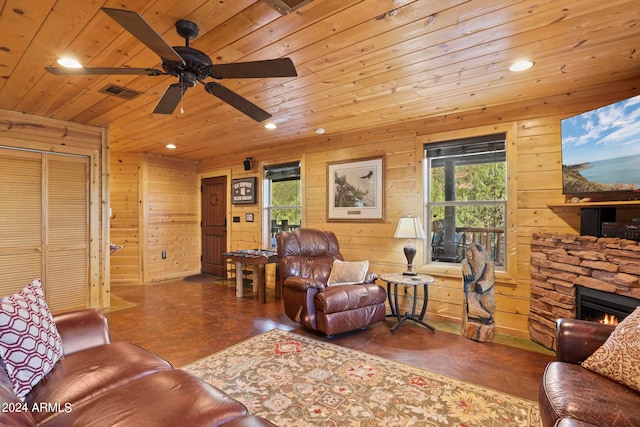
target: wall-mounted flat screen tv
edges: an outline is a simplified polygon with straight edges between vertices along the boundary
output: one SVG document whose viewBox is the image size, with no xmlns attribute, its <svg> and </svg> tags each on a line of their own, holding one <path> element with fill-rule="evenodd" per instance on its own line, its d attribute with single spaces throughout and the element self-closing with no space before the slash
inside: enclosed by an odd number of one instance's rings
<svg viewBox="0 0 640 427">
<path fill-rule="evenodd" d="M 561 120 L 563 194 L 576 194 L 610 192 L 631 192 L 640 190 L 640 95 L 568 118 Z"/>
</svg>

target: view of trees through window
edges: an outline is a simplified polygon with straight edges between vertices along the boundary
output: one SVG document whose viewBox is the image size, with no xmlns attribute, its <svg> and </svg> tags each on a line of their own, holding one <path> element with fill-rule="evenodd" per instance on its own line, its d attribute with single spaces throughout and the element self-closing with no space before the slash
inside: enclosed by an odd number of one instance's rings
<svg viewBox="0 0 640 427">
<path fill-rule="evenodd" d="M 269 247 L 276 247 L 276 234 L 281 231 L 286 231 L 300 227 L 302 219 L 301 200 L 301 186 L 300 167 L 298 163 L 279 165 L 265 168 L 266 185 L 265 190 L 265 215 L 268 234 Z"/>
<path fill-rule="evenodd" d="M 288 221 L 288 225 L 300 225 L 301 221 L 300 200 L 300 179 L 295 180 L 271 182 L 271 200 L 272 214 L 271 219 L 275 220 L 280 223 L 284 220 Z"/>
<path fill-rule="evenodd" d="M 461 262 L 470 243 L 479 243 L 491 252 L 496 265 L 504 266 L 507 187 L 507 173 L 506 154 L 502 145 L 495 151 L 484 142 L 480 148 L 465 154 L 464 149 L 452 149 L 432 152 L 428 157 L 429 165 L 429 198 L 427 204 L 427 210 L 432 234 L 431 251 L 431 260 L 439 262 Z"/>
</svg>

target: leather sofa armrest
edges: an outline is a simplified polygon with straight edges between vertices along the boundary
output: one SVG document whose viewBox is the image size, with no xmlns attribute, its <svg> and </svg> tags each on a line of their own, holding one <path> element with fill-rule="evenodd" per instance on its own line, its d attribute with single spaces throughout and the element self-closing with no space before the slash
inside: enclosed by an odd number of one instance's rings
<svg viewBox="0 0 640 427">
<path fill-rule="evenodd" d="M 326 287 L 326 283 L 323 283 L 322 281 L 310 278 L 306 278 L 297 276 L 289 276 L 284 280 L 283 285 L 284 287 L 303 292 L 310 288 L 324 289 Z"/>
<path fill-rule="evenodd" d="M 607 325 L 594 322 L 575 319 L 562 318 L 557 320 L 556 325 L 556 361 L 578 364 L 582 362 L 587 358 L 605 342 L 615 327 L 614 325 Z"/>
<path fill-rule="evenodd" d="M 597 427 L 597 426 L 586 422 L 568 418 L 562 418 L 557 421 L 554 427 Z"/>
<path fill-rule="evenodd" d="M 363 283 L 375 283 L 378 278 L 378 275 L 375 273 L 368 271 L 366 275 Z"/>
<path fill-rule="evenodd" d="M 111 338 L 108 325 L 107 320 L 102 311 L 95 309 L 85 309 L 59 314 L 54 317 L 55 324 L 61 336 L 65 355 L 70 354 L 90 348 L 111 343 Z"/>
</svg>

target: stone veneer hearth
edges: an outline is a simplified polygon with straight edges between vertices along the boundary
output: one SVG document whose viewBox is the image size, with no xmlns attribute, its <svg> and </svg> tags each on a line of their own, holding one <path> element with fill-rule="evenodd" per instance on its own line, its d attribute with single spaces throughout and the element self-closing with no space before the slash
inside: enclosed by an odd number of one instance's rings
<svg viewBox="0 0 640 427">
<path fill-rule="evenodd" d="M 556 350 L 555 335 L 555 321 L 562 317 L 575 318 L 576 312 L 575 294 L 577 285 L 640 299 L 640 242 L 616 238 L 599 238 L 595 237 L 563 234 L 537 233 L 532 236 L 531 247 L 531 293 L 529 323 L 530 336 L 532 340 L 550 349 Z"/>
</svg>

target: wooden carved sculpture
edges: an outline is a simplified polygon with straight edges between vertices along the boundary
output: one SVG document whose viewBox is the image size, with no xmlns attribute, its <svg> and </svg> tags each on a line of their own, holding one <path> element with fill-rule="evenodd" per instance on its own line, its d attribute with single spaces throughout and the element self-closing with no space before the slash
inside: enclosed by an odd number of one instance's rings
<svg viewBox="0 0 640 427">
<path fill-rule="evenodd" d="M 495 336 L 495 324 L 494 320 L 495 306 L 495 296 L 494 285 L 495 281 L 494 264 L 484 247 L 475 243 L 470 245 L 466 253 L 466 259 L 462 261 L 462 267 L 464 291 L 464 298 L 462 320 L 462 335 L 475 341 L 486 342 L 492 341 Z"/>
</svg>

